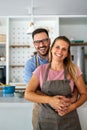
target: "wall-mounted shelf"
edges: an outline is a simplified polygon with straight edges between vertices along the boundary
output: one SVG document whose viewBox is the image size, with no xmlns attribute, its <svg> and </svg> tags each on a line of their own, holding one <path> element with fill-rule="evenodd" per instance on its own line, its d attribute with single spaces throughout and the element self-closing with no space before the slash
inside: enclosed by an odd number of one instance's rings
<svg viewBox="0 0 87 130">
<path fill-rule="evenodd" d="M 14 44 L 16 45 L 11 45 L 9 46 L 14 48 L 19 47 L 28 47 L 29 49 L 30 45 L 26 44 L 24 45 L 20 44 L 22 45 Z"/>
<path fill-rule="evenodd" d="M 13 68 L 18 67 L 24 67 L 24 65 L 11 65 L 9 66 Z"/>
<path fill-rule="evenodd" d="M 84 43 L 71 43 L 71 46 L 87 46 L 87 42 L 82 42 Z"/>
</svg>

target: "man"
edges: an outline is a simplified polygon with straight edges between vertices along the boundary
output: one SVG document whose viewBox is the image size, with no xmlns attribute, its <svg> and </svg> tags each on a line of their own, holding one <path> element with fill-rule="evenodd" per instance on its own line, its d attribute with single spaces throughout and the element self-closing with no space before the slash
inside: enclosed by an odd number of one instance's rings
<svg viewBox="0 0 87 130">
<path fill-rule="evenodd" d="M 26 83 L 28 83 L 31 77 L 34 70 L 40 65 L 48 63 L 48 55 L 51 42 L 49 36 L 48 32 L 47 30 L 42 28 L 40 28 L 36 29 L 32 34 L 33 42 L 35 48 L 37 52 L 37 54 L 35 55 L 30 59 L 26 62 L 24 69 L 24 79 Z M 39 104 L 35 104 L 33 110 L 32 121 L 33 125 L 33 129 L 36 130 L 37 122 L 38 118 L 37 120 L 38 116 Z M 74 94 L 73 98 L 72 98 L 71 102 L 74 102 L 76 99 L 77 94 Z M 41 90 L 37 91 L 39 94 L 43 94 L 39 91 Z"/>
<path fill-rule="evenodd" d="M 38 53 L 31 58 L 31 59 L 26 62 L 24 69 L 24 79 L 26 83 L 28 83 L 32 75 L 32 73 L 36 68 L 38 66 L 42 64 L 44 64 L 48 63 L 48 54 L 50 46 L 50 39 L 48 33 L 48 31 L 47 30 L 42 28 L 40 28 L 36 29 L 32 34 L 33 42 L 35 48 L 37 52 Z"/>
<path fill-rule="evenodd" d="M 35 55 L 30 59 L 26 62 L 24 69 L 24 79 L 26 83 L 28 83 L 31 77 L 33 72 L 39 65 L 48 63 L 48 56 L 50 45 L 50 40 L 49 35 L 47 30 L 42 28 L 40 28 L 36 29 L 32 34 L 33 42 L 35 48 L 37 52 L 37 54 Z M 38 104 L 35 104 L 33 110 L 32 121 L 33 125 L 33 129 L 36 130 L 37 119 L 39 106 Z"/>
</svg>

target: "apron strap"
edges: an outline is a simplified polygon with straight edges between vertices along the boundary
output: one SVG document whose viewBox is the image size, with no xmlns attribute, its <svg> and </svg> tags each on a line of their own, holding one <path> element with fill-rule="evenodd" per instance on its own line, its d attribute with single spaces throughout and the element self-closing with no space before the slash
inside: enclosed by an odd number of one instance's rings
<svg viewBox="0 0 87 130">
<path fill-rule="evenodd" d="M 47 69 L 46 68 L 46 73 L 44 77 L 43 83 L 47 80 L 49 69 L 51 65 L 50 64 L 49 62 Z M 67 71 L 66 73 L 66 68 L 64 66 L 64 81 L 68 80 L 67 79 L 66 75 Z"/>
<path fill-rule="evenodd" d="M 36 69 L 40 64 L 39 63 L 38 56 L 36 53 Z"/>
<path fill-rule="evenodd" d="M 65 66 L 64 68 L 64 78 L 65 82 L 67 79 L 66 74 L 67 76 L 67 72 Z"/>
<path fill-rule="evenodd" d="M 46 73 L 44 77 L 43 84 L 47 79 L 50 66 L 50 63 L 49 63 L 46 70 Z"/>
</svg>

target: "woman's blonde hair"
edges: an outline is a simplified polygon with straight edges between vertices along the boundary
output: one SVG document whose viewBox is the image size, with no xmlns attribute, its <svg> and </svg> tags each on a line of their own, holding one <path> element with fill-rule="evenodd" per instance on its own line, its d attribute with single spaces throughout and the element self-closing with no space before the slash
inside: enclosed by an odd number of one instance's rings
<svg viewBox="0 0 87 130">
<path fill-rule="evenodd" d="M 69 46 L 68 49 L 68 54 L 66 58 L 64 60 L 64 65 L 66 69 L 67 73 L 69 73 L 69 74 L 73 80 L 76 80 L 77 79 L 76 72 L 76 66 L 77 65 L 73 64 L 70 50 L 70 43 L 71 43 L 69 39 L 67 37 L 63 36 L 60 36 L 56 38 L 53 42 L 53 43 L 50 48 L 49 53 L 49 60 L 50 64 L 52 60 L 52 55 L 51 51 L 53 47 L 56 42 L 56 41 L 61 40 L 65 41 Z"/>
</svg>

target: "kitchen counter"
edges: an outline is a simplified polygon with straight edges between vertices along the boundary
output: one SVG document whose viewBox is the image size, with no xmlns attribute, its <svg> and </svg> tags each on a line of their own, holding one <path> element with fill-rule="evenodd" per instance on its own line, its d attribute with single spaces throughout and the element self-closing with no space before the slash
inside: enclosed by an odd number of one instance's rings
<svg viewBox="0 0 87 130">
<path fill-rule="evenodd" d="M 3 96 L 3 94 L 0 90 L 0 107 L 7 105 L 5 106 L 11 106 L 9 107 L 13 106 L 16 107 L 17 105 L 17 107 L 21 105 L 22 106 L 23 104 L 24 107 L 28 107 L 29 105 L 29 103 L 33 104 L 32 103 L 24 99 L 25 98 L 21 98 L 14 96 Z"/>
<path fill-rule="evenodd" d="M 14 96 L 12 97 L 4 97 L 0 96 L 0 120 L 1 118 L 0 123 L 0 130 L 33 130 L 32 125 L 32 113 L 33 103 L 28 101 L 23 98 L 19 98 Z M 82 106 L 77 109 L 77 110 L 79 117 L 82 129 L 83 130 L 87 130 L 87 102 L 85 102 Z"/>
<path fill-rule="evenodd" d="M 23 98 L 19 98 L 14 96 L 12 97 L 4 97 L 0 96 L 0 130 L 33 130 L 32 125 L 32 113 L 33 103 L 32 103 L 28 101 Z"/>
<path fill-rule="evenodd" d="M 9 106 L 10 104 L 13 105 L 11 104 L 18 105 L 19 104 L 20 105 L 24 104 L 28 106 L 30 104 L 28 103 L 32 103 L 28 101 L 23 98 L 19 98 L 14 96 L 10 97 L 7 97 L 4 96 L 0 97 L 0 107 L 2 103 L 3 106 L 5 104 Z"/>
</svg>

